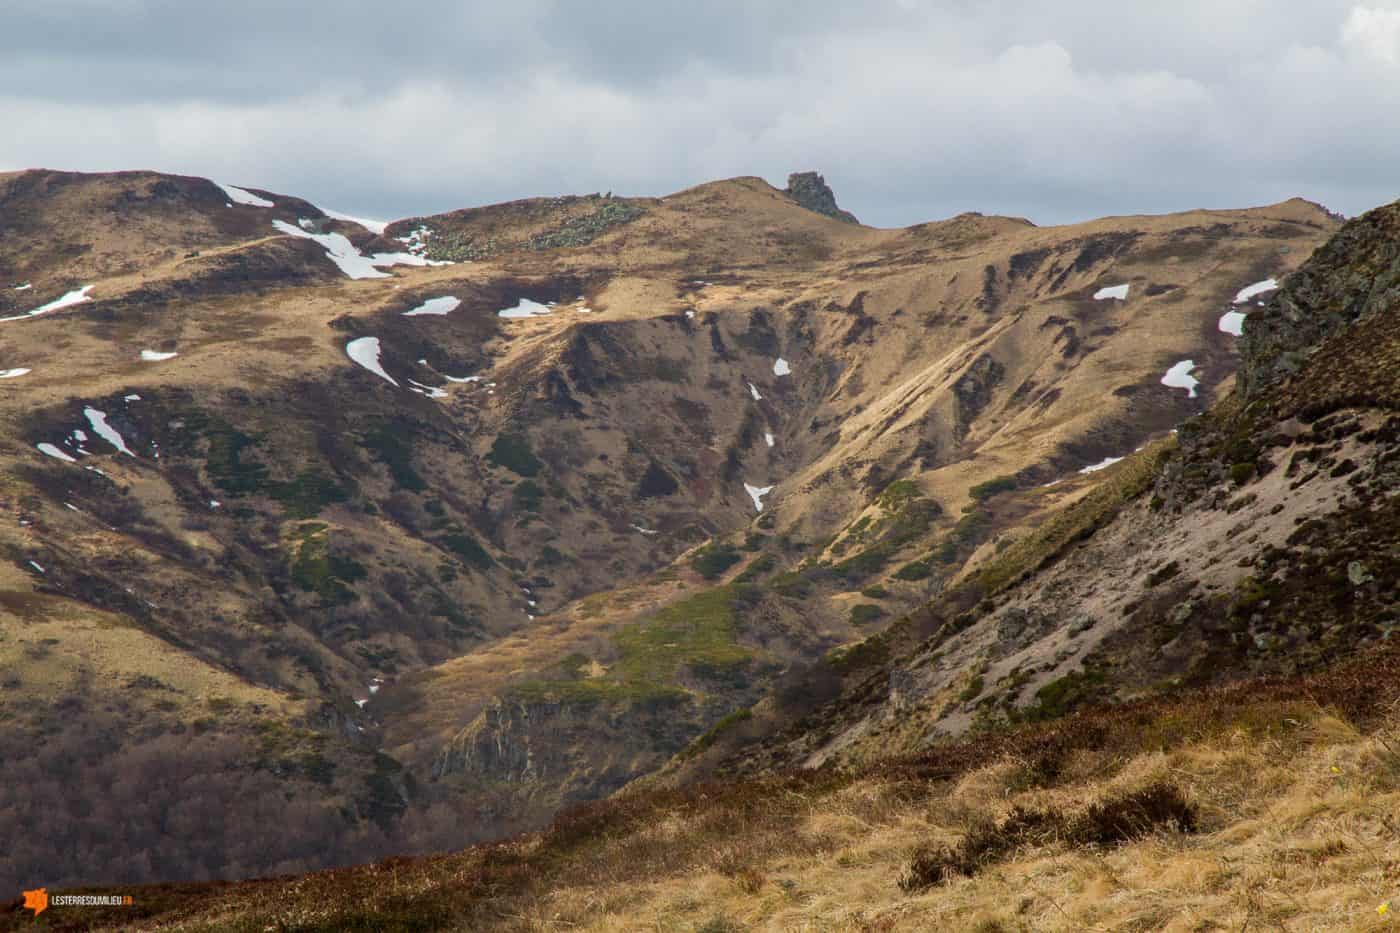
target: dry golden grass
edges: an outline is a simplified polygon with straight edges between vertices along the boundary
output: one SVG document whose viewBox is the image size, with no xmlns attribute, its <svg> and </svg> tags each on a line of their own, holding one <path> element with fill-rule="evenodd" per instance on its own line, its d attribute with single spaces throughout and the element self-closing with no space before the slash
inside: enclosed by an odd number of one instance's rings
<svg viewBox="0 0 1400 933">
<path fill-rule="evenodd" d="M 1400 734 L 1393 719 L 1387 731 L 1367 738 L 1321 712 L 1300 724 L 1291 742 L 1256 741 L 1240 733 L 1166 753 L 1145 754 L 1126 762 L 1110 780 L 1075 780 L 1051 790 L 1014 791 L 1022 766 L 1007 760 L 970 773 L 942 797 L 901 800 L 886 787 L 864 782 L 825 798 L 780 841 L 755 839 L 740 825 L 698 867 L 640 885 L 578 884 L 554 890 L 521 919 L 520 928 L 535 930 L 691 930 L 720 917 L 742 930 L 895 930 L 972 929 L 1039 930 L 1373 929 L 1385 926 L 1377 906 L 1400 897 L 1400 823 L 1400 761 L 1392 753 Z M 1196 836 L 1162 835 L 1106 851 L 1076 851 L 1053 845 L 1030 849 L 973 877 L 908 896 L 895 883 L 916 845 L 958 838 L 971 815 L 1004 814 L 1014 806 L 1073 808 L 1113 791 L 1139 787 L 1157 779 L 1175 782 L 1199 808 L 1204 830 Z M 701 820 L 670 820 L 648 831 L 660 844 L 695 845 Z M 742 874 L 726 860 L 741 858 Z"/>
</svg>

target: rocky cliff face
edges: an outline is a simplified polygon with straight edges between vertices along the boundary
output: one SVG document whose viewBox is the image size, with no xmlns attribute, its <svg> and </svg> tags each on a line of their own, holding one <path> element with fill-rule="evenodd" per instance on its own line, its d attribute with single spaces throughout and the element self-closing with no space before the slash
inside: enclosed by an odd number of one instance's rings
<svg viewBox="0 0 1400 933">
<path fill-rule="evenodd" d="M 859 223 L 853 214 L 838 207 L 833 191 L 826 183 L 823 176 L 816 172 L 790 173 L 785 193 L 804 208 L 849 223 Z"/>
</svg>

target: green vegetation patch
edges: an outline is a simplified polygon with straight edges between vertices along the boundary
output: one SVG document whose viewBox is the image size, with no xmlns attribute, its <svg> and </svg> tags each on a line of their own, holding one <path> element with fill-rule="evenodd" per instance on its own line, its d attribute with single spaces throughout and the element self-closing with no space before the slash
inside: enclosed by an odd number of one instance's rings
<svg viewBox="0 0 1400 933">
<path fill-rule="evenodd" d="M 878 605 L 863 603 L 852 606 L 849 618 L 852 625 L 860 626 L 874 621 L 885 614 L 884 609 Z"/>
<path fill-rule="evenodd" d="M 699 549 L 690 560 L 691 566 L 707 580 L 714 580 L 742 559 L 741 553 L 730 545 L 718 542 L 713 542 Z"/>
<path fill-rule="evenodd" d="M 290 568 L 291 582 L 304 591 L 315 592 L 325 604 L 342 605 L 356 600 L 356 594 L 347 586 L 368 577 L 367 569 L 353 558 L 333 552 L 327 526 L 322 523 L 308 523 L 297 530 L 293 543 L 294 553 Z"/>
<path fill-rule="evenodd" d="M 439 544 L 451 551 L 469 565 L 483 570 L 492 566 L 495 562 L 490 555 L 473 535 L 457 527 L 452 533 L 443 536 L 437 540 Z"/>
<path fill-rule="evenodd" d="M 544 465 L 534 455 L 528 438 L 522 434 L 503 434 L 496 438 L 488 455 L 488 460 L 523 477 L 535 477 Z"/>
<path fill-rule="evenodd" d="M 291 481 L 274 484 L 268 491 L 269 496 L 282 504 L 289 518 L 299 520 L 313 518 L 327 505 L 346 501 L 349 496 L 347 491 L 328 475 L 315 470 L 307 470 L 300 473 Z"/>
<path fill-rule="evenodd" d="M 363 436 L 362 443 L 378 461 L 386 466 L 395 485 L 409 491 L 422 491 L 427 488 L 427 484 L 413 466 L 413 441 L 417 431 L 413 423 L 402 419 L 377 419 Z"/>
<path fill-rule="evenodd" d="M 973 486 L 969 490 L 969 495 L 976 501 L 985 501 L 1001 493 L 1017 489 L 1019 484 L 1014 476 L 1003 475 Z"/>
<path fill-rule="evenodd" d="M 747 665 L 752 656 L 751 651 L 737 643 L 736 588 L 728 586 L 703 591 L 666 607 L 647 620 L 625 627 L 614 639 L 621 656 L 611 673 L 620 679 L 656 682 L 672 681 L 682 665 L 699 665 L 711 671 Z"/>
</svg>

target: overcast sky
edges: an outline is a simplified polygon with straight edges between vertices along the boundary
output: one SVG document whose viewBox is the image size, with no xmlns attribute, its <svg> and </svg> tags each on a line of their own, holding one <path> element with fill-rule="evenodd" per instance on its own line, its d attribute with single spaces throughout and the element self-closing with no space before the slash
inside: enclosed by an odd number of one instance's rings
<svg viewBox="0 0 1400 933">
<path fill-rule="evenodd" d="M 528 196 L 598 191 L 655 196 L 715 178 L 758 174 L 781 188 L 790 170 L 820 169 L 844 206 L 872 225 L 905 225 L 970 210 L 1025 216 L 1043 225 L 1111 214 L 1257 205 L 1300 195 L 1351 215 L 1400 197 L 1400 0 L 701 0 L 421 0 L 399 4 L 353 0 L 4 0 L 0 5 L 0 170 L 40 166 L 86 171 L 149 167 L 302 196 L 324 207 L 380 218 L 408 216 Z"/>
</svg>

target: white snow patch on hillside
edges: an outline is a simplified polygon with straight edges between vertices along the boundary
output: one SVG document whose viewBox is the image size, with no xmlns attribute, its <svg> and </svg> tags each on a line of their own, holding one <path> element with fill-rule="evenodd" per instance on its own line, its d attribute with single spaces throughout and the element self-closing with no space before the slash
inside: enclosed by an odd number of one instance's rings
<svg viewBox="0 0 1400 933">
<path fill-rule="evenodd" d="M 232 202 L 243 205 L 264 208 L 269 208 L 275 206 L 273 202 L 265 199 L 244 189 L 215 182 L 215 184 L 223 190 L 226 195 Z"/>
<path fill-rule="evenodd" d="M 446 315 L 460 306 L 461 300 L 452 296 L 442 296 L 427 300 L 422 304 L 408 311 L 404 312 L 403 316 Z"/>
<path fill-rule="evenodd" d="M 36 445 L 37 449 L 48 456 L 70 463 L 77 463 L 76 459 L 49 442 L 43 442 Z"/>
<path fill-rule="evenodd" d="M 1078 471 L 1081 474 L 1087 474 L 1099 471 L 1107 468 L 1123 460 L 1123 457 L 1107 457 L 1101 462 L 1084 467 Z"/>
<path fill-rule="evenodd" d="M 515 319 L 527 318 L 550 314 L 550 307 L 522 297 L 514 307 L 498 310 L 498 316 L 502 318 Z"/>
<path fill-rule="evenodd" d="M 141 360 L 147 362 L 157 362 L 169 360 L 178 356 L 178 352 L 165 352 L 142 349 L 140 356 Z"/>
<path fill-rule="evenodd" d="M 1170 387 L 1187 389 L 1190 397 L 1194 398 L 1197 394 L 1196 387 L 1200 381 L 1190 374 L 1195 367 L 1194 361 L 1189 359 L 1177 363 L 1171 367 L 1161 379 L 1161 383 Z"/>
<path fill-rule="evenodd" d="M 39 564 L 33 560 L 29 560 L 28 562 L 30 566 L 31 566 L 41 574 L 46 574 L 45 569 Z"/>
<path fill-rule="evenodd" d="M 57 310 L 92 300 L 88 294 L 94 286 L 88 285 L 66 293 L 57 299 L 23 314 L 0 318 L 0 322 L 11 321 L 35 317 Z"/>
<path fill-rule="evenodd" d="M 1096 300 L 1104 300 L 1109 299 L 1126 300 L 1130 289 L 1130 284 L 1121 284 L 1123 285 L 1112 286 L 1099 289 L 1092 297 Z"/>
<path fill-rule="evenodd" d="M 95 432 L 119 451 L 133 457 L 137 456 L 128 447 L 121 434 L 107 423 L 107 415 L 103 412 L 90 406 L 84 408 L 84 413 Z"/>
<path fill-rule="evenodd" d="M 24 283 L 13 287 L 13 290 L 18 291 L 24 291 L 28 290 L 32 288 L 32 283 Z"/>
<path fill-rule="evenodd" d="M 290 236 L 312 240 L 322 246 L 328 257 L 351 279 L 385 278 L 390 275 L 376 267 L 399 265 L 424 266 L 436 266 L 452 264 L 446 261 L 433 261 L 411 253 L 400 252 L 384 254 L 377 253 L 367 257 L 360 253 L 344 235 L 336 233 L 316 234 L 281 220 L 273 220 L 273 226 L 279 231 Z"/>
<path fill-rule="evenodd" d="M 637 524 L 633 523 L 631 527 L 643 535 L 652 536 L 659 534 L 657 530 L 645 528 Z"/>
<path fill-rule="evenodd" d="M 30 373 L 32 369 L 26 368 L 10 368 L 12 369 L 0 370 L 0 379 L 7 379 L 16 378 Z"/>
<path fill-rule="evenodd" d="M 696 317 L 696 312 L 689 309 L 685 311 L 685 317 L 692 319 Z"/>
<path fill-rule="evenodd" d="M 1279 287 L 1276 279 L 1270 278 L 1246 287 L 1238 292 L 1234 299 L 1232 304 L 1243 304 L 1258 295 L 1275 290 Z"/>
<path fill-rule="evenodd" d="M 1238 337 L 1242 336 L 1244 320 L 1247 316 L 1244 312 L 1228 311 L 1220 319 L 1218 325 L 1219 331 Z"/>
<path fill-rule="evenodd" d="M 448 393 L 441 388 L 429 386 L 418 382 L 412 379 L 407 379 L 411 391 L 414 391 L 431 398 L 444 398 L 448 397 Z"/>
<path fill-rule="evenodd" d="M 773 371 L 775 376 L 784 376 L 791 374 L 791 368 L 788 361 L 780 357 L 774 362 Z"/>
<path fill-rule="evenodd" d="M 399 383 L 384 370 L 380 361 L 380 354 L 381 350 L 379 338 L 375 337 L 361 337 L 350 341 L 346 347 L 346 353 L 354 362 L 397 387 Z"/>
<path fill-rule="evenodd" d="M 142 397 L 138 394 L 128 394 L 123 397 L 123 401 L 140 401 Z"/>
<path fill-rule="evenodd" d="M 446 374 L 442 374 L 444 378 L 453 383 L 470 383 L 483 381 L 486 377 L 480 376 L 454 377 Z"/>
<path fill-rule="evenodd" d="M 766 445 L 770 448 L 774 447 L 775 443 L 774 435 L 770 432 L 765 432 L 764 436 L 765 438 Z"/>
<path fill-rule="evenodd" d="M 747 384 L 752 396 L 753 400 L 757 401 L 762 400 L 763 397 L 755 385 L 751 382 L 747 383 Z"/>
<path fill-rule="evenodd" d="M 353 216 L 332 210 L 322 208 L 322 212 L 327 216 L 339 220 L 355 223 L 378 235 L 384 234 L 389 222 L 362 218 Z"/>
<path fill-rule="evenodd" d="M 770 485 L 766 487 L 758 487 L 745 483 L 744 485 L 746 491 L 753 501 L 757 512 L 763 512 L 763 504 L 762 500 L 774 487 Z"/>
</svg>

